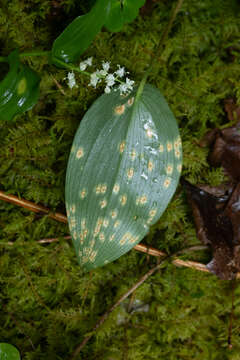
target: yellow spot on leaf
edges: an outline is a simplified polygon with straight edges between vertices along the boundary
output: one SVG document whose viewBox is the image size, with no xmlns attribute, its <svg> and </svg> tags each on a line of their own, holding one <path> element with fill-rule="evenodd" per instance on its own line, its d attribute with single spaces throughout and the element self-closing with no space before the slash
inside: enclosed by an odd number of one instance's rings
<svg viewBox="0 0 240 360">
<path fill-rule="evenodd" d="M 119 149 L 120 153 L 124 153 L 123 152 L 125 148 L 126 142 L 124 141 L 122 141 L 119 146 Z"/>
<path fill-rule="evenodd" d="M 132 178 L 134 174 L 134 170 L 135 169 L 131 168 L 127 170 L 127 175 L 128 179 L 132 179 Z"/>
<path fill-rule="evenodd" d="M 168 165 L 166 168 L 166 171 L 168 175 L 172 174 L 173 170 L 173 166 L 172 165 Z"/>
<path fill-rule="evenodd" d="M 114 228 L 116 228 L 120 225 L 120 221 L 117 220 L 114 224 Z"/>
<path fill-rule="evenodd" d="M 132 237 L 129 239 L 129 243 L 134 244 L 132 243 L 136 243 L 139 239 L 139 237 Z"/>
<path fill-rule="evenodd" d="M 112 210 L 110 214 L 113 219 L 115 219 L 117 216 L 117 210 L 113 210 L 113 212 Z"/>
<path fill-rule="evenodd" d="M 114 234 L 110 236 L 109 239 L 110 242 L 114 240 L 115 236 L 115 234 Z"/>
<path fill-rule="evenodd" d="M 147 196 L 145 195 L 142 196 L 137 198 L 136 202 L 137 206 L 138 204 L 142 205 L 146 204 L 147 200 Z"/>
<path fill-rule="evenodd" d="M 87 193 L 86 189 L 85 188 L 81 191 L 80 192 L 80 198 L 83 199 L 86 197 Z"/>
<path fill-rule="evenodd" d="M 103 195 L 105 193 L 107 189 L 107 185 L 105 184 L 102 185 L 100 190 Z"/>
<path fill-rule="evenodd" d="M 108 219 L 104 219 L 103 224 L 104 227 L 107 228 L 109 224 L 109 220 Z"/>
<path fill-rule="evenodd" d="M 134 97 L 133 97 L 129 99 L 128 99 L 127 103 L 130 107 L 132 105 L 134 101 Z"/>
<path fill-rule="evenodd" d="M 173 148 L 172 143 L 168 142 L 167 145 L 167 150 L 168 152 L 172 150 Z"/>
<path fill-rule="evenodd" d="M 169 178 L 167 178 L 164 182 L 163 184 L 165 188 L 168 188 L 171 182 L 171 179 Z"/>
<path fill-rule="evenodd" d="M 86 228 L 86 219 L 82 219 L 81 222 L 81 228 L 84 229 Z"/>
<path fill-rule="evenodd" d="M 123 236 L 120 240 L 120 245 L 123 245 L 127 242 L 125 241 L 129 241 L 132 237 L 132 234 L 129 232 L 128 232 L 123 235 Z"/>
<path fill-rule="evenodd" d="M 77 152 L 76 155 L 77 159 L 79 159 L 83 157 L 84 155 L 84 151 L 82 147 L 80 147 Z"/>
<path fill-rule="evenodd" d="M 151 172 L 154 168 L 154 163 L 151 161 L 149 161 L 148 164 L 148 170 Z"/>
<path fill-rule="evenodd" d="M 175 149 L 175 154 L 176 158 L 180 158 L 181 152 L 177 149 Z"/>
<path fill-rule="evenodd" d="M 97 254 L 97 251 L 92 251 L 91 255 L 89 256 L 89 260 L 90 262 L 94 262 Z"/>
<path fill-rule="evenodd" d="M 85 230 L 81 231 L 80 236 L 80 243 L 83 244 L 85 238 L 87 237 L 88 231 L 86 228 Z"/>
<path fill-rule="evenodd" d="M 105 237 L 104 233 L 101 232 L 99 235 L 99 238 L 101 242 L 104 242 L 105 241 Z"/>
<path fill-rule="evenodd" d="M 133 162 L 135 159 L 137 154 L 135 150 L 133 149 L 130 153 L 130 157 Z"/>
<path fill-rule="evenodd" d="M 101 200 L 99 203 L 101 208 L 105 208 L 107 204 L 107 202 L 104 198 L 104 200 Z"/>
<path fill-rule="evenodd" d="M 124 105 L 120 105 L 114 108 L 116 109 L 114 111 L 116 115 L 122 115 L 124 113 L 125 109 L 125 105 L 123 104 Z"/>
<path fill-rule="evenodd" d="M 103 218 L 100 217 L 100 219 L 99 217 L 96 223 L 95 230 L 94 228 L 93 236 L 96 237 L 99 233 L 101 229 L 103 222 Z"/>
<path fill-rule="evenodd" d="M 120 188 L 119 184 L 115 184 L 113 188 L 113 193 L 117 194 L 119 192 Z"/>
<path fill-rule="evenodd" d="M 76 220 L 74 216 L 72 219 L 71 217 L 70 224 L 71 228 L 76 226 Z"/>
<path fill-rule="evenodd" d="M 75 214 L 76 208 L 75 204 L 72 204 L 71 208 L 70 206 L 70 210 L 73 214 L 74 212 Z"/>
<path fill-rule="evenodd" d="M 125 205 L 127 201 L 127 197 L 125 193 L 124 195 L 120 196 L 119 200 L 120 200 L 121 205 L 124 206 Z"/>
<path fill-rule="evenodd" d="M 102 185 L 100 184 L 98 184 L 95 189 L 95 192 L 97 195 L 101 193 L 101 189 Z"/>
<path fill-rule="evenodd" d="M 27 85 L 26 78 L 22 78 L 19 82 L 17 87 L 17 91 L 18 95 L 23 95 L 21 94 L 25 93 L 26 89 L 27 89 Z"/>
<path fill-rule="evenodd" d="M 164 152 L 164 146 L 161 144 L 160 144 L 158 149 L 160 153 L 161 151 L 161 153 Z"/>
<path fill-rule="evenodd" d="M 90 245 L 91 248 L 93 248 L 95 244 L 95 240 L 91 240 L 89 245 Z"/>
</svg>

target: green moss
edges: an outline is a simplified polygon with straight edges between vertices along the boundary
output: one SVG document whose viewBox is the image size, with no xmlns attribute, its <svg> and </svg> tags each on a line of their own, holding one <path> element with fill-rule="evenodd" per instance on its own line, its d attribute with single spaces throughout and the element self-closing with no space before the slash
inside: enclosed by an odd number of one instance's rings
<svg viewBox="0 0 240 360">
<path fill-rule="evenodd" d="M 0 316 L 1 320 L 0 339 L 13 344 L 21 351 L 23 360 L 37 360 L 68 359 L 70 354 L 92 328 L 101 315 L 157 261 L 133 250 L 116 261 L 86 275 L 78 265 L 71 242 L 62 238 L 69 233 L 67 226 L 46 217 L 0 201 Z M 199 140 L 207 130 L 229 123 L 222 108 L 225 97 L 235 97 L 240 101 L 239 80 L 240 71 L 239 60 L 240 6 L 238 0 L 205 0 L 201 2 L 185 0 L 149 82 L 158 87 L 165 96 L 178 120 L 183 141 L 184 157 L 183 174 L 194 183 L 209 183 L 215 186 L 225 180 L 222 171 L 210 167 L 207 161 L 208 149 L 199 148 Z M 128 300 L 111 314 L 109 318 L 83 350 L 78 359 L 98 360 L 189 359 L 209 359 L 234 360 L 239 359 L 239 327 L 236 319 L 233 325 L 233 350 L 228 350 L 227 343 L 229 315 L 231 311 L 231 284 L 217 279 L 212 275 L 181 268 L 168 264 L 144 283 L 135 293 L 135 299 L 149 306 L 149 312 L 127 312 Z M 66 166 L 73 138 L 82 116 L 101 92 L 88 87 L 89 79 L 77 75 L 78 88 L 69 90 L 64 79 L 67 72 L 48 64 L 47 58 L 33 57 L 24 59 L 26 63 L 41 74 L 41 90 L 39 102 L 32 110 L 18 117 L 14 123 L 0 123 L 0 189 L 64 213 L 64 191 Z M 10 2 L 4 0 L 0 12 L 0 32 L 1 56 L 5 56 L 18 46 L 21 51 L 29 51 L 35 48 L 49 50 L 54 39 L 75 16 L 82 14 L 89 4 L 85 1 L 66 0 L 58 3 L 57 15 L 52 17 L 53 1 L 14 0 Z M 113 66 L 120 64 L 126 67 L 137 82 L 141 79 L 154 53 L 154 48 L 169 19 L 172 4 L 168 1 L 154 2 L 154 10 L 150 17 L 138 17 L 134 23 L 124 27 L 123 32 L 111 34 L 107 31 L 100 32 L 82 59 L 92 55 L 99 66 L 103 60 L 111 61 Z M 198 244 L 193 223 L 192 215 L 180 185 L 176 195 L 161 219 L 151 230 L 144 242 L 152 246 L 171 253 L 186 247 Z M 207 251 L 185 257 L 206 263 L 210 256 Z M 60 242 L 41 246 L 36 240 L 61 236 Z M 236 301 L 235 319 L 240 315 Z M 64 91 L 65 95 L 57 88 L 56 81 Z M 240 292 L 237 288 L 235 298 L 237 299 Z"/>
</svg>

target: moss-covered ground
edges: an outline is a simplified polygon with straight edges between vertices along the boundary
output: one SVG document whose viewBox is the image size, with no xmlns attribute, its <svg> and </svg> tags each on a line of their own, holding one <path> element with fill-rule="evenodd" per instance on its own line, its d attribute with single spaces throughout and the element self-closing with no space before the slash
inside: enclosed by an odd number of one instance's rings
<svg viewBox="0 0 240 360">
<path fill-rule="evenodd" d="M 157 259 L 133 250 L 113 263 L 86 274 L 78 266 L 71 242 L 62 238 L 70 233 L 66 225 L 0 200 L 0 342 L 10 342 L 18 347 L 24 360 L 68 360 L 73 350 L 93 328 L 99 317 L 149 269 L 156 264 Z M 179 268 L 166 263 L 163 268 L 147 280 L 133 295 L 114 311 L 76 358 L 84 360 L 240 360 L 240 315 L 239 300 L 240 288 L 235 290 L 235 314 L 232 331 L 232 350 L 228 346 L 228 331 L 231 309 L 231 282 L 220 281 L 213 275 L 191 269 Z M 236 0 L 185 0 L 152 75 L 148 81 L 161 90 L 177 119 L 182 137 L 184 154 L 183 175 L 194 183 L 220 184 L 224 179 L 222 170 L 209 167 L 207 160 L 208 149 L 200 148 L 198 142 L 209 128 L 231 126 L 223 109 L 223 100 L 230 97 L 240 101 L 240 3 Z M 0 122 L 0 189 L 65 214 L 64 195 L 65 172 L 72 141 L 81 119 L 88 108 L 102 92 L 89 87 L 87 78 L 77 75 L 78 88 L 69 89 L 64 79 L 68 72 L 48 64 L 47 57 L 29 57 L 23 60 L 41 75 L 41 90 L 39 102 L 33 109 L 16 118 L 14 122 Z M 35 49 L 50 50 L 53 41 L 76 16 L 87 11 L 91 2 L 71 0 L 2 0 L 0 10 L 0 56 L 7 56 L 15 47 L 25 52 Z M 154 55 L 154 49 L 169 19 L 174 1 L 158 0 L 149 15 L 141 15 L 119 33 L 111 33 L 103 29 L 81 59 L 91 56 L 99 66 L 104 59 L 126 67 L 136 81 L 140 81 L 150 60 Z M 198 244 L 192 217 L 183 189 L 179 186 L 174 198 L 163 216 L 143 242 L 171 254 L 183 248 Z M 211 256 L 206 251 L 188 254 L 186 258 L 207 263 Z M 59 241 L 51 244 L 38 244 L 37 239 L 61 237 Z M 0 75 L 3 76 L 6 69 L 1 64 Z M 56 84 L 62 87 L 63 93 Z"/>
</svg>

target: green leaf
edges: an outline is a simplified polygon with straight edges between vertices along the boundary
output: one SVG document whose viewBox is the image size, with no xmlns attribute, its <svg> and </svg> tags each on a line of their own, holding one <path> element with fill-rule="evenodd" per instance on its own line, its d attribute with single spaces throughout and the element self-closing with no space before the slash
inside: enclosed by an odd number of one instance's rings
<svg viewBox="0 0 240 360">
<path fill-rule="evenodd" d="M 12 345 L 7 343 L 0 343 L 0 360 L 20 360 L 20 354 L 18 350 Z"/>
<path fill-rule="evenodd" d="M 0 120 L 11 120 L 17 114 L 22 113 L 32 108 L 36 103 L 38 99 L 39 95 L 39 89 L 40 77 L 33 70 L 26 66 L 20 63 L 19 54 L 17 49 L 8 56 L 9 71 L 5 78 L 0 82 Z"/>
<path fill-rule="evenodd" d="M 110 31 L 120 31 L 125 23 L 128 23 L 134 20 L 138 14 L 138 10 L 145 2 L 145 0 L 98 0 L 87 14 L 78 17 L 70 24 L 67 27 L 53 43 L 52 54 L 52 60 L 56 65 L 61 66 L 58 60 L 68 63 L 78 61 L 81 56 L 89 46 L 104 24 Z"/>
<path fill-rule="evenodd" d="M 157 89 L 149 85 L 145 85 L 142 94 L 134 99 L 136 95 L 136 90 L 130 95 L 126 97 L 121 97 L 118 91 L 102 95 L 89 109 L 82 120 L 74 139 L 68 164 L 66 179 L 66 206 L 70 230 L 79 263 L 88 270 L 103 265 L 116 259 L 125 253 L 142 240 L 149 230 L 150 225 L 156 223 L 166 208 L 176 189 L 181 171 L 182 161 L 181 142 L 176 121 L 164 98 Z"/>
<path fill-rule="evenodd" d="M 58 65 L 57 58 L 67 63 L 77 61 L 83 53 L 89 46 L 97 34 L 101 29 L 106 19 L 109 4 L 109 0 L 98 0 L 90 11 L 90 12 L 84 15 L 78 17 L 70 24 L 67 27 L 54 42 L 52 50 L 52 58 L 54 63 Z"/>
<path fill-rule="evenodd" d="M 110 31 L 114 32 L 121 31 L 121 30 L 124 25 L 124 24 L 132 22 L 137 16 L 138 14 L 139 8 L 143 6 L 145 2 L 145 0 L 112 0 L 110 4 L 110 9 L 108 17 L 106 23 L 104 24 L 107 28 Z"/>
</svg>

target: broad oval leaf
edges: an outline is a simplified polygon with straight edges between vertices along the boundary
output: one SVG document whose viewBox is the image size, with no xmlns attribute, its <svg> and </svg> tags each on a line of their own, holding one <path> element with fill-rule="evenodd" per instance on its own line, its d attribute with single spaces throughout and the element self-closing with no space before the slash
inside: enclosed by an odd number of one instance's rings
<svg viewBox="0 0 240 360">
<path fill-rule="evenodd" d="M 106 19 L 107 14 L 108 10 L 109 0 L 98 0 L 92 8 L 89 13 L 78 17 L 71 23 L 67 27 L 53 43 L 52 54 L 52 61 L 57 65 L 61 65 L 56 61 L 59 59 L 67 63 L 77 61 L 83 53 L 89 46 L 97 34 L 101 29 Z"/>
<path fill-rule="evenodd" d="M 108 17 L 106 23 L 104 24 L 108 30 L 114 32 L 121 31 L 122 27 L 127 23 L 131 22 L 137 17 L 139 9 L 144 5 L 145 1 L 146 0 L 112 0 L 110 4 L 110 9 Z"/>
<path fill-rule="evenodd" d="M 127 97 L 121 97 L 118 92 L 102 95 L 89 109 L 82 120 L 74 139 L 68 164 L 66 179 L 66 207 L 70 230 L 79 263 L 88 270 L 105 264 L 116 259 L 134 247 L 149 232 L 149 226 L 157 221 L 166 208 L 176 189 L 181 171 L 182 159 L 181 142 L 176 121 L 165 99 L 157 89 L 146 84 L 141 95 L 135 99 L 136 91 Z"/>
<path fill-rule="evenodd" d="M 0 360 L 20 360 L 20 354 L 18 350 L 12 345 L 7 343 L 0 343 Z"/>
<path fill-rule="evenodd" d="M 24 65 L 20 62 L 18 50 L 16 50 L 8 56 L 9 71 L 5 78 L 0 82 L 0 120 L 11 120 L 17 114 L 22 113 L 32 108 L 36 103 L 38 99 L 39 95 L 39 88 L 40 78 L 37 73 L 28 67 Z"/>
</svg>

